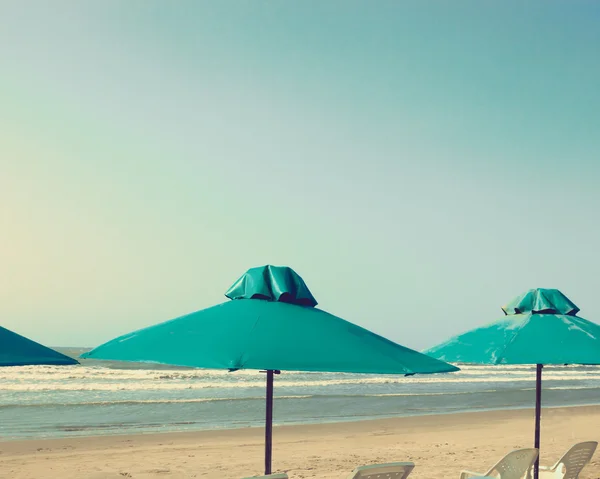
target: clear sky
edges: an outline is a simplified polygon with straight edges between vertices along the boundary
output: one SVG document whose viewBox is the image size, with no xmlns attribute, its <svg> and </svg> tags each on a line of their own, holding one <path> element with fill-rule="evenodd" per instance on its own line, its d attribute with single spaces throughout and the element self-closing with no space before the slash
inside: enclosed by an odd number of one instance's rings
<svg viewBox="0 0 600 479">
<path fill-rule="evenodd" d="M 277 1 L 121 0 L 53 2 L 7 0 L 0 2 L 0 324 L 51 346 L 94 346 L 117 335 L 221 302 L 226 289 L 249 267 L 267 263 L 291 265 L 305 279 L 322 308 L 413 348 L 424 348 L 501 315 L 501 305 L 531 287 L 558 287 L 582 308 L 582 316 L 600 323 L 600 186 L 600 3 L 594 0 L 484 1 Z"/>
</svg>

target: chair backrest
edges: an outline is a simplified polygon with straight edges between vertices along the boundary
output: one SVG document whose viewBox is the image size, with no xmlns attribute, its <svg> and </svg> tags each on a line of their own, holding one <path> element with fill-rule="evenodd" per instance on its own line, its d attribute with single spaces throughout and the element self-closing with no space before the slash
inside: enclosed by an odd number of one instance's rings
<svg viewBox="0 0 600 479">
<path fill-rule="evenodd" d="M 372 465 L 357 467 L 350 475 L 347 479 L 406 479 L 415 467 L 414 463 L 408 462 L 399 462 L 393 463 Z"/>
<path fill-rule="evenodd" d="M 560 467 L 561 465 L 564 469 L 564 474 L 563 479 L 577 479 L 581 471 L 588 463 L 591 459 L 599 443 L 595 441 L 589 441 L 576 444 L 571 447 L 556 464 L 555 467 Z"/>
<path fill-rule="evenodd" d="M 274 474 L 263 476 L 256 476 L 245 478 L 246 479 L 289 479 L 287 474 L 283 473 L 276 473 L 278 474 Z"/>
<path fill-rule="evenodd" d="M 485 476 L 490 476 L 497 477 L 500 479 L 521 479 L 524 477 L 530 477 L 529 472 L 538 455 L 539 451 L 534 448 L 529 449 L 521 449 L 510 452 L 485 474 Z"/>
</svg>

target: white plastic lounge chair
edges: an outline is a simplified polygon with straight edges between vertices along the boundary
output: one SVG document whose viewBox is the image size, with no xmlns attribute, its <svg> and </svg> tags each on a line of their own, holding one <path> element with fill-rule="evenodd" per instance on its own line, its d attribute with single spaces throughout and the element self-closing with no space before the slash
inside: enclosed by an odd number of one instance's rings
<svg viewBox="0 0 600 479">
<path fill-rule="evenodd" d="M 590 461 L 599 443 L 595 441 L 589 441 L 580 443 L 573 445 L 552 467 L 544 467 L 540 466 L 539 471 L 539 479 L 577 479 L 581 471 Z"/>
<path fill-rule="evenodd" d="M 537 449 L 532 448 L 530 449 L 521 449 L 510 452 L 487 472 L 483 474 L 469 471 L 463 471 L 460 476 L 460 479 L 468 479 L 478 477 L 492 477 L 500 479 L 522 479 L 531 477 L 531 469 L 539 453 Z"/>
<path fill-rule="evenodd" d="M 246 479 L 289 479 L 287 474 L 283 473 L 278 473 L 276 474 L 272 474 L 264 476 L 256 476 L 245 478 Z"/>
<path fill-rule="evenodd" d="M 406 479 L 415 467 L 415 464 L 411 462 L 397 462 L 395 463 L 380 464 L 357 467 L 348 477 L 348 479 Z"/>
</svg>

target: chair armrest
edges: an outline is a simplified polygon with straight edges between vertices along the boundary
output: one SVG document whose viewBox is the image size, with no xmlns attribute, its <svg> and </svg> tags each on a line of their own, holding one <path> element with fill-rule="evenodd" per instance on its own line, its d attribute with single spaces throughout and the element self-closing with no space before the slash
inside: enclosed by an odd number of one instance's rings
<svg viewBox="0 0 600 479">
<path fill-rule="evenodd" d="M 460 475 L 460 479 L 468 479 L 472 477 L 484 477 L 485 475 L 486 474 L 474 472 L 465 470 L 463 470 Z"/>
<path fill-rule="evenodd" d="M 539 479 L 560 479 L 564 476 L 563 475 L 562 471 L 555 467 L 540 467 L 539 470 Z"/>
</svg>

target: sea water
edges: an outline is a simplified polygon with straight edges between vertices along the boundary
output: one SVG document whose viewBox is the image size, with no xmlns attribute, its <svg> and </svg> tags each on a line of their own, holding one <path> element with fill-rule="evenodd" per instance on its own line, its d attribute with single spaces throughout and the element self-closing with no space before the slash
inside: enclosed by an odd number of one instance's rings
<svg viewBox="0 0 600 479">
<path fill-rule="evenodd" d="M 3 439 L 192 430 L 261 426 L 264 421 L 265 374 L 257 371 L 240 371 L 234 372 L 168 367 L 147 364 L 85 361 L 81 365 L 64 367 L 36 366 L 0 368 L 0 435 Z M 535 366 L 462 366 L 461 372 L 407 377 L 402 376 L 288 372 L 275 376 L 274 424 L 291 424 L 347 421 L 391 417 L 453 413 L 482 410 L 530 408 L 534 405 Z M 555 366 L 543 368 L 543 403 L 545 407 L 600 404 L 600 368 L 593 366 Z M 70 355 L 82 352 L 69 350 Z"/>
</svg>

